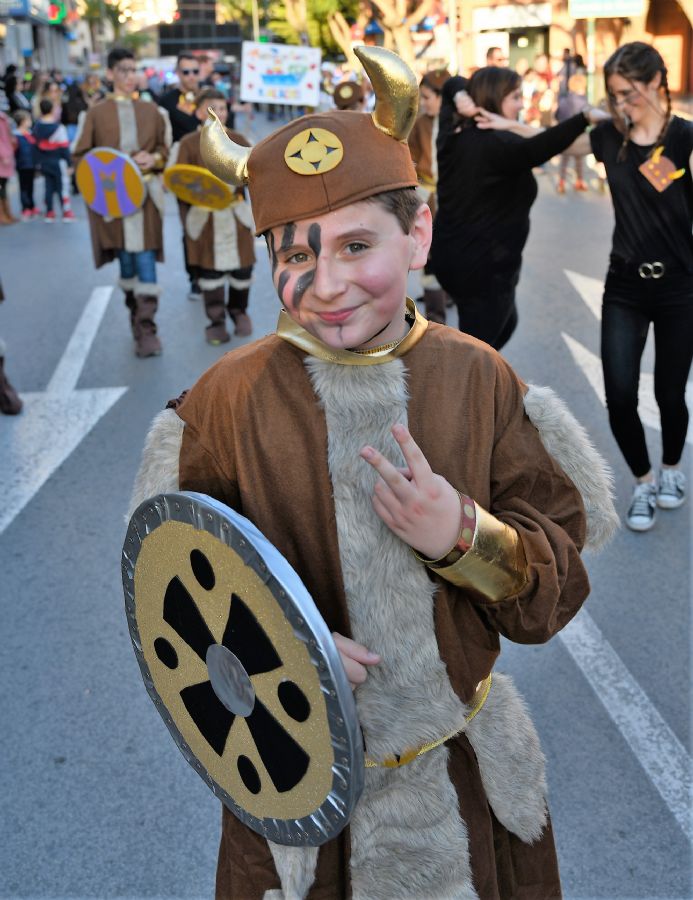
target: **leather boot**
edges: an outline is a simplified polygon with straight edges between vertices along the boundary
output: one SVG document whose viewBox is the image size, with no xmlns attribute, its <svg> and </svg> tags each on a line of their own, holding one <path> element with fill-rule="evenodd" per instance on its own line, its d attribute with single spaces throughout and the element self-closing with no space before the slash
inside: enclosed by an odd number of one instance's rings
<svg viewBox="0 0 693 900">
<path fill-rule="evenodd" d="M 202 295 L 206 313 L 210 321 L 205 333 L 207 342 L 213 345 L 218 345 L 230 341 L 230 336 L 226 328 L 225 289 L 223 284 L 213 288 L 202 288 Z"/>
<path fill-rule="evenodd" d="M 425 315 L 428 320 L 434 322 L 441 324 L 446 324 L 446 293 L 440 288 L 436 289 L 424 289 L 424 295 Z"/>
<path fill-rule="evenodd" d="M 12 219 L 8 216 L 7 211 L 5 208 L 5 201 L 0 199 L 0 225 L 7 225 L 12 224 Z"/>
<path fill-rule="evenodd" d="M 239 288 L 229 285 L 228 308 L 229 315 L 234 322 L 235 330 L 235 336 L 240 337 L 248 337 L 252 332 L 252 322 L 246 311 L 248 302 L 249 288 Z"/>
<path fill-rule="evenodd" d="M 18 222 L 19 220 L 12 215 L 11 208 L 9 198 L 6 196 L 2 202 L 3 209 L 6 216 L 8 220 L 8 224 L 13 224 Z"/>
<path fill-rule="evenodd" d="M 0 413 L 8 415 L 15 415 L 19 413 L 23 407 L 23 403 L 16 391 L 7 378 L 4 369 L 4 357 L 0 356 Z"/>
<path fill-rule="evenodd" d="M 156 325 L 154 320 L 158 305 L 158 295 L 138 294 L 134 296 L 134 311 L 132 315 L 132 329 L 135 342 L 135 353 L 139 358 L 161 355 L 162 347 L 158 337 Z"/>
</svg>

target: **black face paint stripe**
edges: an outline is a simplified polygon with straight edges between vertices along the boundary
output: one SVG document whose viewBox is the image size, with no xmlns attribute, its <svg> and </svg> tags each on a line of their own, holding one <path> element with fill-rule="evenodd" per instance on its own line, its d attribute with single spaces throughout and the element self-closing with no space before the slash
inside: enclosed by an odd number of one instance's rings
<svg viewBox="0 0 693 900">
<path fill-rule="evenodd" d="M 321 250 L 321 229 L 318 223 L 313 223 L 309 226 L 308 235 L 308 245 L 315 255 L 317 257 L 319 257 Z"/>
<path fill-rule="evenodd" d="M 293 294 L 292 303 L 295 310 L 299 308 L 300 303 L 305 292 L 313 282 L 316 270 L 312 269 L 299 277 L 296 283 Z"/>
<path fill-rule="evenodd" d="M 271 230 L 266 237 L 271 260 L 272 268 L 272 275 L 274 276 L 278 263 L 278 258 L 275 247 L 274 235 Z"/>
<path fill-rule="evenodd" d="M 278 281 L 277 290 L 278 295 L 280 300 L 284 303 L 283 296 L 284 289 L 290 277 L 290 272 L 287 270 L 285 270 L 280 273 Z"/>
<path fill-rule="evenodd" d="M 292 246 L 295 237 L 296 225 L 290 222 L 285 225 L 280 246 L 280 251 L 285 251 Z"/>
</svg>

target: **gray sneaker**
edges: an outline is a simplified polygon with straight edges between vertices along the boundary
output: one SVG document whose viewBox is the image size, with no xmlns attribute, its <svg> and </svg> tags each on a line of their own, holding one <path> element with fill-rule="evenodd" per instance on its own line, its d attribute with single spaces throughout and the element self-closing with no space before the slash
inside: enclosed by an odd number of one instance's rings
<svg viewBox="0 0 693 900">
<path fill-rule="evenodd" d="M 657 488 L 654 482 L 636 483 L 631 503 L 626 518 L 626 524 L 632 530 L 641 532 L 651 529 L 655 522 L 657 501 Z"/>
<path fill-rule="evenodd" d="M 657 495 L 657 504 L 660 508 L 667 509 L 674 509 L 679 507 L 685 502 L 686 484 L 686 478 L 681 470 L 672 468 L 663 468 L 660 471 Z"/>
</svg>

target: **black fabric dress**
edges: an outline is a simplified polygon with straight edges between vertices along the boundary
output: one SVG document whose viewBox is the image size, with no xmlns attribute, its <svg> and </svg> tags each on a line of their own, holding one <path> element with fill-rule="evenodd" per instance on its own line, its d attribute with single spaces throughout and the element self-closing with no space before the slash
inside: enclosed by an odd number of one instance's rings
<svg viewBox="0 0 693 900">
<path fill-rule="evenodd" d="M 512 133 L 479 129 L 472 123 L 458 129 L 452 110 L 454 93 L 463 88 L 462 79 L 451 78 L 444 87 L 438 139 L 438 210 L 434 225 L 431 261 L 439 282 L 457 304 L 461 330 L 485 341 L 498 349 L 508 341 L 516 325 L 515 289 L 519 278 L 523 249 L 529 233 L 529 212 L 537 194 L 537 185 L 531 169 L 565 150 L 587 127 L 587 119 L 581 113 L 529 139 Z"/>
</svg>

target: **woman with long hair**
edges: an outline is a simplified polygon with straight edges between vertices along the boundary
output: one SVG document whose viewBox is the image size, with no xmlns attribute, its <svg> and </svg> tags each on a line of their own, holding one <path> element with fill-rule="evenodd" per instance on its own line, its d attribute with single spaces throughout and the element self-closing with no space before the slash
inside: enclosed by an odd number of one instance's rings
<svg viewBox="0 0 693 900">
<path fill-rule="evenodd" d="M 499 350 L 508 341 L 518 323 L 515 294 L 521 268 L 522 252 L 529 233 L 529 212 L 538 192 L 532 169 L 568 149 L 590 124 L 605 118 L 606 113 L 589 107 L 555 126 L 538 133 L 517 121 L 523 102 L 520 76 L 509 68 L 485 67 L 476 71 L 470 80 L 453 77 L 444 86 L 438 138 L 438 211 L 435 221 L 431 259 L 436 278 L 457 304 L 460 330 L 480 338 Z M 496 128 L 518 127 L 534 135 L 528 138 L 510 131 L 485 129 L 485 116 L 461 119 L 455 112 L 455 96 L 466 88 L 475 106 L 491 115 Z"/>
<path fill-rule="evenodd" d="M 636 482 L 626 522 L 632 530 L 647 531 L 654 525 L 657 506 L 669 510 L 683 505 L 687 481 L 679 466 L 684 447 L 689 419 L 684 394 L 693 356 L 693 124 L 672 114 L 666 67 L 658 51 L 646 43 L 634 42 L 623 45 L 607 61 L 604 70 L 608 101 L 614 121 L 601 124 L 589 134 L 593 153 L 605 166 L 615 212 L 615 222 L 609 268 L 604 288 L 601 333 L 601 352 L 610 427 Z M 638 410 L 638 388 L 641 359 L 651 322 L 654 327 L 655 362 L 654 390 L 661 417 L 662 457 L 659 479 L 655 479 Z"/>
</svg>

